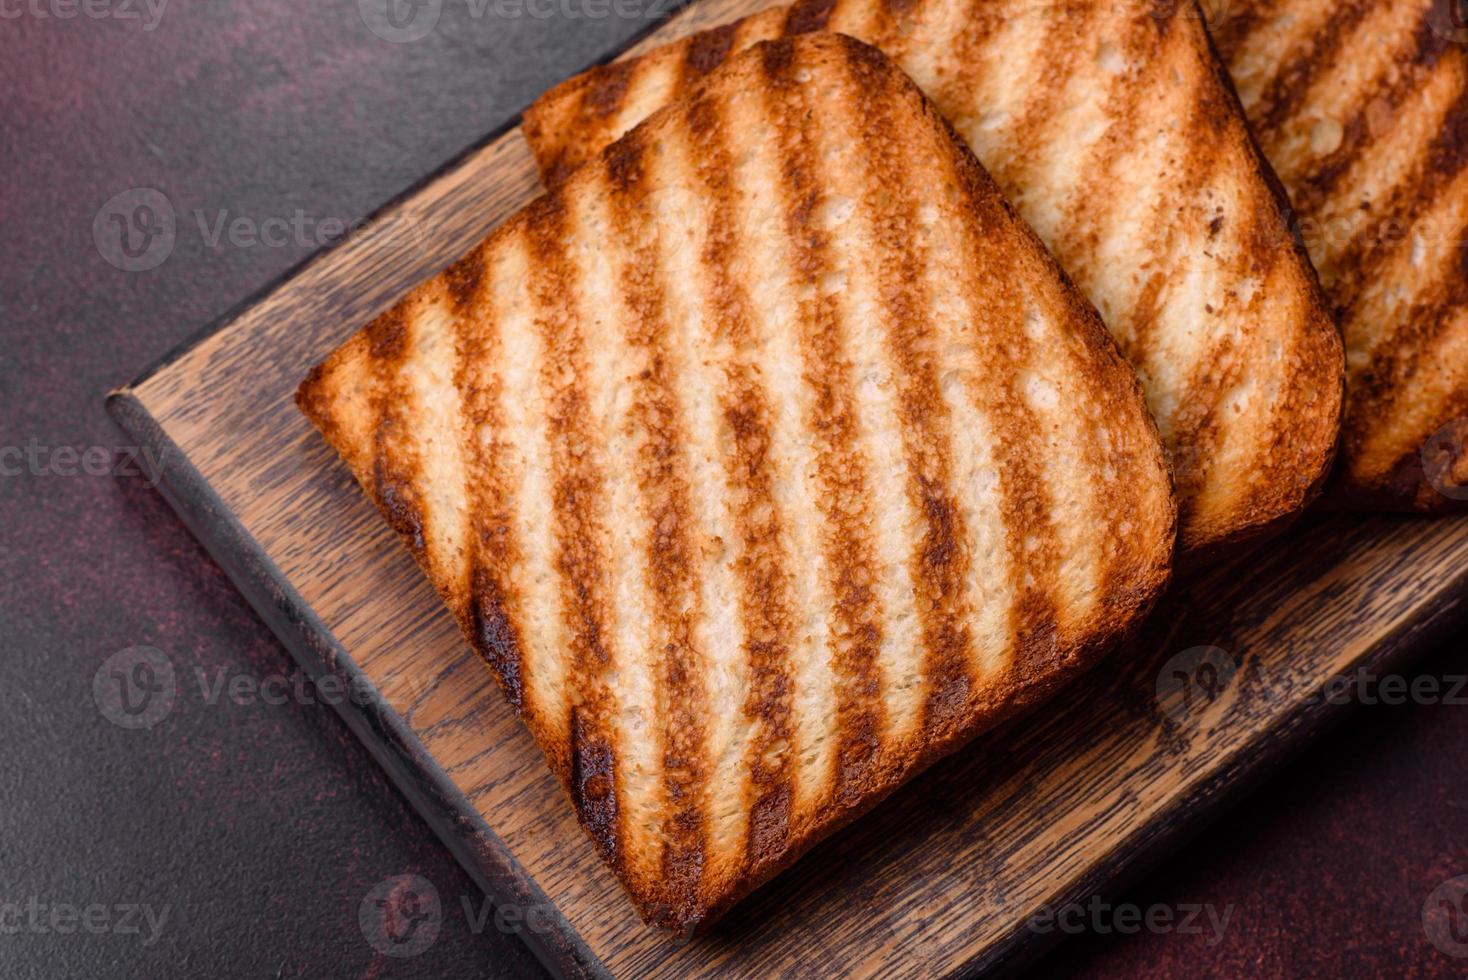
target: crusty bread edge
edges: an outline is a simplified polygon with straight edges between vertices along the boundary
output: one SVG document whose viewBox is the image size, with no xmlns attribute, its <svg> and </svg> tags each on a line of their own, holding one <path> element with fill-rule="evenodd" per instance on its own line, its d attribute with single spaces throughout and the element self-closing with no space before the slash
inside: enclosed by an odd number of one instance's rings
<svg viewBox="0 0 1468 980">
<path fill-rule="evenodd" d="M 1321 496 L 1333 476 L 1340 453 L 1346 407 L 1344 342 L 1327 296 L 1293 217 L 1294 211 L 1283 183 L 1263 152 L 1244 111 L 1237 89 L 1206 26 L 1207 20 L 1197 0 L 1190 0 L 1204 54 L 1222 89 L 1224 96 L 1240 123 L 1247 158 L 1255 174 L 1269 190 L 1277 220 L 1288 232 L 1284 246 L 1291 249 L 1303 274 L 1303 285 L 1310 297 L 1309 307 L 1318 313 L 1319 322 L 1313 327 L 1332 341 L 1334 407 L 1326 424 L 1334 437 L 1317 445 L 1310 481 L 1298 490 L 1283 488 L 1272 498 L 1274 506 L 1255 508 L 1262 512 L 1258 518 L 1189 545 L 1179 540 L 1178 574 L 1185 574 L 1214 565 L 1288 529 Z"/>
</svg>

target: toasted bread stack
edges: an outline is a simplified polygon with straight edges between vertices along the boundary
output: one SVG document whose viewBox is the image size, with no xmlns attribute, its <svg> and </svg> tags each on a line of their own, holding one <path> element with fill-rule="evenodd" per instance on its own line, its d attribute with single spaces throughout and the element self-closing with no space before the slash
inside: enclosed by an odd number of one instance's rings
<svg viewBox="0 0 1468 980">
<path fill-rule="evenodd" d="M 471 252 L 337 348 L 300 386 L 298 401 L 407 545 L 541 747 L 591 839 L 647 920 L 682 932 L 701 926 L 927 765 L 1073 678 L 1139 626 L 1173 571 L 1282 528 L 1318 494 L 1334 459 L 1344 401 L 1342 341 L 1285 199 L 1195 7 L 1002 0 L 804 0 L 575 77 L 527 111 L 524 128 L 550 189 Z M 1376 325 L 1381 311 L 1430 310 L 1433 329 L 1375 326 L 1351 343 L 1353 383 L 1393 357 L 1416 366 L 1354 390 L 1345 479 L 1356 488 L 1405 487 L 1401 461 L 1462 399 L 1456 292 L 1362 284 L 1375 267 L 1327 253 L 1327 283 Z M 1294 187 L 1369 183 L 1360 132 L 1343 125 L 1339 174 L 1311 173 L 1286 135 L 1270 141 Z M 1244 92 L 1246 103 L 1293 133 L 1312 110 L 1288 67 Z M 1276 62 L 1306 35 L 1258 33 L 1229 48 L 1241 66 Z M 1466 465 L 1452 429 L 1446 464 L 1420 467 L 1408 497 Z M 1455 88 L 1462 65 L 1421 68 L 1404 86 Z M 1382 192 L 1398 210 L 1415 211 L 1406 162 Z M 1419 206 L 1456 217 L 1445 191 L 1456 171 Z M 1413 154 L 1405 135 L 1378 154 Z"/>
</svg>

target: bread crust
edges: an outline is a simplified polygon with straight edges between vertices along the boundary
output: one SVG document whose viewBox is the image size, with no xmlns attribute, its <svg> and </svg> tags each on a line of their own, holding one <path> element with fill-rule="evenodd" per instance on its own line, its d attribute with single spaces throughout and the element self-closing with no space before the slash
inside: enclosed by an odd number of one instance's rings
<svg viewBox="0 0 1468 980">
<path fill-rule="evenodd" d="M 658 112 L 337 350 L 304 380 L 296 398 L 415 556 L 545 753 L 588 835 L 647 921 L 681 933 L 699 928 L 939 757 L 1043 698 L 1136 628 L 1169 580 L 1177 512 L 1160 440 L 1136 380 L 1093 311 L 921 92 L 876 49 L 828 33 L 762 44 L 731 59 L 693 96 Z"/>
</svg>

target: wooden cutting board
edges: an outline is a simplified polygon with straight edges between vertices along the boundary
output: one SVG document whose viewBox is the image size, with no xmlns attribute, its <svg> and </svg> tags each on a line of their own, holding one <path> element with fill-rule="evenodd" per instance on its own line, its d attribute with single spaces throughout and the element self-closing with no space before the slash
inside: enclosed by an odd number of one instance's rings
<svg viewBox="0 0 1468 980">
<path fill-rule="evenodd" d="M 488 138 L 377 214 L 361 233 L 317 257 L 198 336 L 109 401 L 119 424 L 164 459 L 163 492 L 309 673 L 351 686 L 340 712 L 427 820 L 555 974 L 566 976 L 938 976 L 1016 964 L 1058 937 L 1031 917 L 1115 888 L 1217 812 L 1218 804 L 1338 714 L 1359 671 L 1398 667 L 1461 611 L 1468 577 L 1468 516 L 1435 520 L 1315 515 L 1284 538 L 1174 590 L 1139 641 L 1034 714 L 941 763 L 734 910 L 709 936 L 679 943 L 644 926 L 594 852 L 536 749 L 404 550 L 291 400 L 308 367 L 419 281 L 448 264 L 539 191 L 532 159 L 517 128 Z M 749 13 L 768 0 L 704 0 L 663 26 L 637 48 Z"/>
</svg>

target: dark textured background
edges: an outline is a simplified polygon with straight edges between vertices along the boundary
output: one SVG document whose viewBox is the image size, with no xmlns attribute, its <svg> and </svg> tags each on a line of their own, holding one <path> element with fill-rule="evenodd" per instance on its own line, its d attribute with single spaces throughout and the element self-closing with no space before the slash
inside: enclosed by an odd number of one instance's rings
<svg viewBox="0 0 1468 980">
<path fill-rule="evenodd" d="M 516 938 L 471 931 L 457 897 L 474 895 L 468 881 L 327 707 L 207 702 L 191 673 L 259 680 L 294 670 L 286 655 L 143 478 L 22 473 L 0 480 L 0 902 L 169 906 L 160 937 L 39 933 L 0 916 L 0 977 L 417 977 L 538 975 Z M 518 110 L 539 91 L 647 26 L 646 18 L 474 15 L 475 0 L 445 0 L 437 30 L 415 43 L 388 43 L 367 30 L 355 0 L 168 2 L 154 28 L 143 4 L 91 0 L 105 17 L 70 16 L 66 0 L 5 0 L 0 9 L 0 446 L 123 447 L 103 409 L 105 392 L 315 250 L 311 236 L 281 246 L 205 241 L 194 216 L 352 221 L 370 212 Z M 1437 884 L 1468 871 L 1468 706 L 1360 707 L 1334 732 L 1124 897 L 1139 904 L 1193 902 L 1235 907 L 1222 943 L 1181 935 L 1095 936 L 1069 942 L 1042 965 L 1050 975 L 1135 976 L 1465 975 L 1468 964 L 1430 946 L 1421 923 L 1423 900 Z M 152 730 L 127 731 L 104 720 L 92 698 L 92 678 L 110 654 L 141 643 L 162 649 L 184 675 L 173 712 Z M 92 239 L 93 216 L 112 195 L 139 186 L 165 193 L 179 217 L 176 247 L 158 270 L 128 274 L 106 263 Z M 415 873 L 435 883 L 447 911 L 440 938 L 410 960 L 379 957 L 358 929 L 358 904 L 380 880 Z M 1468 672 L 1461 636 L 1420 663 L 1437 676 Z"/>
</svg>

